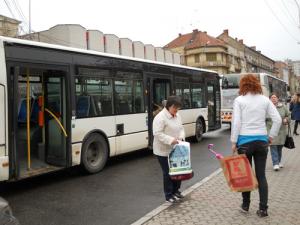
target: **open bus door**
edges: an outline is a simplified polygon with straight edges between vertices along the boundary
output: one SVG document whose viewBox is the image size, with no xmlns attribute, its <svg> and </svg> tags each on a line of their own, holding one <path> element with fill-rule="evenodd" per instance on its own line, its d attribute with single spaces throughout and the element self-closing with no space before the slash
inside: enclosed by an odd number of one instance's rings
<svg viewBox="0 0 300 225">
<path fill-rule="evenodd" d="M 152 147 L 153 140 L 152 125 L 154 117 L 163 109 L 164 105 L 163 106 L 163 101 L 165 100 L 171 95 L 172 91 L 171 80 L 171 76 L 162 75 L 156 74 L 149 74 L 149 76 L 147 76 L 147 82 L 148 104 L 148 119 L 149 141 L 149 146 Z"/>
<path fill-rule="evenodd" d="M 214 80 L 208 80 L 207 83 L 207 97 L 208 117 L 208 131 L 213 130 L 215 130 L 221 127 L 221 95 L 220 90 L 219 81 L 217 78 Z"/>
<path fill-rule="evenodd" d="M 13 77 L 13 87 L 14 93 L 10 101 L 12 105 L 11 109 L 13 121 L 10 128 L 13 132 L 12 141 L 13 145 L 10 151 L 12 168 L 11 173 L 11 177 L 18 179 L 33 176 L 66 167 L 68 163 L 69 142 L 68 135 L 70 132 L 70 125 L 66 122 L 71 120 L 67 119 L 68 112 L 67 102 L 68 98 L 65 78 L 66 78 L 67 71 L 63 69 L 43 67 L 42 68 L 24 65 L 10 66 L 10 76 Z"/>
</svg>

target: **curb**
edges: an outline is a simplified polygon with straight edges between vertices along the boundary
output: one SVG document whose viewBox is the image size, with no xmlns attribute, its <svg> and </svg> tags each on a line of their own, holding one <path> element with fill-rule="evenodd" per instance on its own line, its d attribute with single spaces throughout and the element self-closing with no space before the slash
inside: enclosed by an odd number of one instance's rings
<svg viewBox="0 0 300 225">
<path fill-rule="evenodd" d="M 172 205 L 173 204 L 168 203 L 164 203 L 158 207 L 147 214 L 135 222 L 130 225 L 141 225 L 143 224 L 158 214 Z M 200 181 L 183 191 L 182 194 L 185 196 L 189 194 L 202 185 L 207 182 L 215 176 L 219 174 L 223 170 L 220 168 L 214 172 Z"/>
</svg>

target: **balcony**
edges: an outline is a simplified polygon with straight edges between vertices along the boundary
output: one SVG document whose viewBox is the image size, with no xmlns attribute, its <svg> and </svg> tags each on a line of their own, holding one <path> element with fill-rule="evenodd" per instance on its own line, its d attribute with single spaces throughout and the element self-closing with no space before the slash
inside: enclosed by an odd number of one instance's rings
<svg viewBox="0 0 300 225">
<path fill-rule="evenodd" d="M 207 67 L 205 68 L 210 67 L 227 67 L 228 69 L 229 65 L 227 62 L 217 61 L 205 61 L 203 62 L 195 63 L 195 66 L 198 67 Z"/>
</svg>

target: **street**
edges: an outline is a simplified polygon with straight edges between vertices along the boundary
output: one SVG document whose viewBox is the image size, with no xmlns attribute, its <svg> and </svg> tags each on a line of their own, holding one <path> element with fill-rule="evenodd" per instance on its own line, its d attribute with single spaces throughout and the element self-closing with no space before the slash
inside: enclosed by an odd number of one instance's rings
<svg viewBox="0 0 300 225">
<path fill-rule="evenodd" d="M 137 220 L 164 202 L 162 178 L 162 172 L 156 159 L 149 150 L 144 150 L 137 152 L 117 157 L 111 159 L 103 171 L 97 174 L 91 175 L 86 175 L 78 168 L 71 168 L 66 170 L 29 179 L 17 182 L 0 184 L 0 196 L 4 197 L 10 204 L 14 214 L 19 220 L 22 225 L 101 225 L 127 225 Z M 219 168 L 218 162 L 207 150 L 207 145 L 211 143 L 215 144 L 215 150 L 226 155 L 230 154 L 229 127 L 225 126 L 222 130 L 205 134 L 204 138 L 200 144 L 191 144 L 192 150 L 192 166 L 195 174 L 193 179 L 183 182 L 181 190 L 185 189 L 198 182 Z"/>
</svg>

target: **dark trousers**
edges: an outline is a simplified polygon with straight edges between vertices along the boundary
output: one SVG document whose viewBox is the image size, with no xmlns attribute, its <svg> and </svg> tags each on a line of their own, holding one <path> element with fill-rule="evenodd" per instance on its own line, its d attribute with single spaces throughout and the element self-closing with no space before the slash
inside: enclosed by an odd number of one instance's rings
<svg viewBox="0 0 300 225">
<path fill-rule="evenodd" d="M 159 162 L 162 169 L 163 174 L 163 178 L 164 192 L 166 200 L 167 200 L 172 197 L 174 193 L 178 192 L 181 185 L 181 181 L 177 181 L 171 180 L 170 175 L 169 177 L 169 172 L 168 157 L 158 156 L 157 157 Z"/>
<path fill-rule="evenodd" d="M 258 182 L 259 195 L 260 201 L 259 209 L 260 209 L 264 210 L 268 208 L 268 185 L 265 174 L 266 165 L 266 161 L 268 152 L 268 145 L 266 142 L 260 141 L 252 141 L 254 142 L 247 143 L 239 146 L 238 149 L 238 153 L 241 154 L 246 154 L 247 157 L 252 167 L 252 158 L 254 159 L 255 167 L 255 171 Z M 250 193 L 252 192 L 243 192 L 242 194 L 243 200 L 243 204 L 245 205 L 249 205 L 250 203 Z"/>
<path fill-rule="evenodd" d="M 300 121 L 296 120 L 295 119 L 294 128 L 293 134 L 294 132 L 294 134 L 297 133 L 298 124 Z"/>
</svg>

